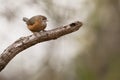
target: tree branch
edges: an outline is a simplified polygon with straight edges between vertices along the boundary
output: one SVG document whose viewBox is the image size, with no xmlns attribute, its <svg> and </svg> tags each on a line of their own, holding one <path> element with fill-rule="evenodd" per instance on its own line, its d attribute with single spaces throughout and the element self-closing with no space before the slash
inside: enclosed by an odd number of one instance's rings
<svg viewBox="0 0 120 80">
<path fill-rule="evenodd" d="M 31 35 L 24 37 L 22 37 L 17 40 L 12 44 L 6 48 L 0 56 L 0 71 L 2 71 L 5 67 L 17 54 L 26 49 L 38 43 L 47 41 L 56 39 L 66 34 L 68 34 L 73 32 L 79 29 L 82 25 L 82 23 L 78 21 L 75 22 L 65 26 L 61 27 L 51 30 L 45 31 L 46 32 L 41 32 Z"/>
</svg>

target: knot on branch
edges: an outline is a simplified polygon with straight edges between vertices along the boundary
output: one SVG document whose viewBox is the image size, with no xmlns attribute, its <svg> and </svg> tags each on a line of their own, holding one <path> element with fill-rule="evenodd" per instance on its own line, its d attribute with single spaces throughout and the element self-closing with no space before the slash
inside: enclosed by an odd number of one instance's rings
<svg viewBox="0 0 120 80">
<path fill-rule="evenodd" d="M 75 22 L 70 24 L 71 27 L 74 27 L 80 25 L 78 26 L 82 26 L 82 22 L 78 21 Z"/>
</svg>

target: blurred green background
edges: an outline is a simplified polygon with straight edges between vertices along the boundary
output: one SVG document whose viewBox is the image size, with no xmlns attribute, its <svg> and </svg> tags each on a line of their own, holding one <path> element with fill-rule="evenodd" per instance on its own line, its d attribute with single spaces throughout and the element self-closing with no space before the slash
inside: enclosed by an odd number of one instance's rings
<svg viewBox="0 0 120 80">
<path fill-rule="evenodd" d="M 56 40 L 38 44 L 22 52 L 15 57 L 0 74 L 0 80 L 120 80 L 120 68 L 119 70 L 120 64 L 120 35 L 119 37 L 120 31 L 120 1 L 118 0 L 17 0 L 19 1 L 11 0 L 0 0 L 1 5 L 0 6 L 0 39 L 1 49 L 0 47 L 1 54 L 5 48 L 11 44 L 17 39 L 20 37 L 25 36 L 32 34 L 27 28 L 25 23 L 22 21 L 22 17 L 27 17 L 29 18 L 35 15 L 43 15 L 47 17 L 48 17 L 48 25 L 46 30 L 48 30 L 65 25 L 78 20 L 84 23 L 80 30 L 62 37 Z"/>
</svg>

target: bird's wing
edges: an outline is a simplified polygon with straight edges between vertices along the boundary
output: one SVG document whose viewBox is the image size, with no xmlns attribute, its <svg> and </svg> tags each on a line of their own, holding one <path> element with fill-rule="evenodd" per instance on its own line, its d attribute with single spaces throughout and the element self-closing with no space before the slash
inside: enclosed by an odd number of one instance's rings
<svg viewBox="0 0 120 80">
<path fill-rule="evenodd" d="M 29 20 L 27 24 L 29 25 L 31 25 L 35 24 L 36 19 L 33 17 L 30 19 Z"/>
</svg>

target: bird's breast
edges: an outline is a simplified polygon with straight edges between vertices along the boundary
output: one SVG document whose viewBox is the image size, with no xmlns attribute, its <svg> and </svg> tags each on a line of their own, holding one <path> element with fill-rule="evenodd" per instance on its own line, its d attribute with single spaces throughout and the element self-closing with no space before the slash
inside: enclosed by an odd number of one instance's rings
<svg viewBox="0 0 120 80">
<path fill-rule="evenodd" d="M 28 25 L 28 29 L 32 31 L 33 32 L 40 32 L 40 31 L 45 29 L 46 27 L 46 25 L 38 24 L 34 24 L 32 25 Z"/>
</svg>

